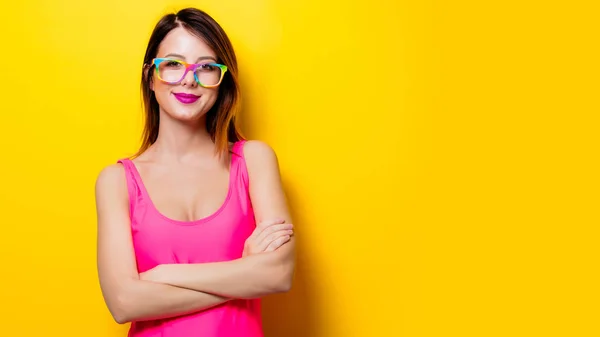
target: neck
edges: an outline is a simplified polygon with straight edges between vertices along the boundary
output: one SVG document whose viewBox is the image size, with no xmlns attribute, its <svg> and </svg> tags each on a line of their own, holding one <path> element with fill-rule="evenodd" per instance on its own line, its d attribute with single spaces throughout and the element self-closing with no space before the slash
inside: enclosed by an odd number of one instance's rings
<svg viewBox="0 0 600 337">
<path fill-rule="evenodd" d="M 184 122 L 173 119 L 161 113 L 158 136 L 156 141 L 152 146 L 152 150 L 159 158 L 170 161 L 187 161 L 200 156 L 213 156 L 215 145 L 206 129 L 206 115 L 200 119 L 193 122 Z"/>
</svg>

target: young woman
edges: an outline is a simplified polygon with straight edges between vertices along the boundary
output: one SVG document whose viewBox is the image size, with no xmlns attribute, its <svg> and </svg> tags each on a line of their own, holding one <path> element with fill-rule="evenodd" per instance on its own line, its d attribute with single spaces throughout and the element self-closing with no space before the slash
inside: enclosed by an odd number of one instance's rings
<svg viewBox="0 0 600 337">
<path fill-rule="evenodd" d="M 103 169 L 96 181 L 96 201 L 98 221 L 98 267 L 100 286 L 108 308 L 117 323 L 131 322 L 129 337 L 219 337 L 262 336 L 260 298 L 266 295 L 289 291 L 294 273 L 295 247 L 292 225 L 281 182 L 277 159 L 273 150 L 263 142 L 243 140 L 234 120 L 239 109 L 238 69 L 233 48 L 225 32 L 209 15 L 197 9 L 189 8 L 165 16 L 157 23 L 146 50 L 142 74 L 142 87 L 146 116 L 142 147 L 132 159 L 125 158 Z"/>
</svg>

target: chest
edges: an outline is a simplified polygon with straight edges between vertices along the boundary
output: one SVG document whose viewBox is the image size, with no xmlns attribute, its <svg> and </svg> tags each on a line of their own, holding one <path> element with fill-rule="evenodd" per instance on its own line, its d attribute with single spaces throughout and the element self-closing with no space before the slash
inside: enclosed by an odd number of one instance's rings
<svg viewBox="0 0 600 337">
<path fill-rule="evenodd" d="M 232 187 L 230 172 L 220 167 L 180 167 L 174 168 L 164 167 L 145 171 L 143 181 L 148 196 L 153 206 L 167 218 L 185 222 L 196 221 L 206 218 L 214 214 L 224 203 Z"/>
</svg>

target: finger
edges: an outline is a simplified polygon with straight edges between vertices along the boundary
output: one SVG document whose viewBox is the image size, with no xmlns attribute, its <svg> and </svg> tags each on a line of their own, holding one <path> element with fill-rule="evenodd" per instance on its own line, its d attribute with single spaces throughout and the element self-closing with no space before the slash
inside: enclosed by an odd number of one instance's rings
<svg viewBox="0 0 600 337">
<path fill-rule="evenodd" d="M 266 249 L 265 248 L 265 252 L 269 252 L 274 251 L 279 248 L 283 245 L 290 240 L 291 236 L 287 235 L 280 237 L 274 241 L 270 243 Z"/>
<path fill-rule="evenodd" d="M 256 247 L 259 252 L 262 252 L 266 250 L 273 242 L 277 242 L 282 238 L 287 237 L 285 236 L 289 237 L 293 234 L 293 230 L 280 230 L 268 236 L 263 240 L 258 242 L 257 246 Z"/>
<path fill-rule="evenodd" d="M 292 224 L 287 224 L 283 223 L 285 224 L 278 224 L 272 225 L 264 229 L 256 238 L 255 243 L 260 243 L 265 240 L 268 236 L 280 231 L 284 230 L 290 230 L 294 229 Z"/>
<path fill-rule="evenodd" d="M 283 219 L 275 219 L 273 220 L 269 220 L 263 221 L 257 225 L 253 232 L 252 233 L 249 237 L 248 240 L 252 240 L 261 234 L 264 230 L 270 228 L 268 227 L 275 225 L 282 224 L 286 221 Z"/>
<path fill-rule="evenodd" d="M 274 232 L 274 231 L 279 230 L 277 229 L 281 227 L 274 227 L 277 226 L 287 225 L 284 220 L 275 220 L 271 221 L 267 221 L 261 222 L 261 224 L 255 229 L 253 237 L 254 243 L 260 242 L 264 237 L 264 236 Z"/>
<path fill-rule="evenodd" d="M 285 219 L 274 219 L 272 220 L 266 220 L 259 223 L 248 238 L 245 240 L 244 247 L 244 251 L 248 252 L 253 251 L 257 243 L 261 240 L 256 238 L 261 235 L 265 230 L 269 230 L 272 226 L 279 225 L 285 223 Z"/>
</svg>

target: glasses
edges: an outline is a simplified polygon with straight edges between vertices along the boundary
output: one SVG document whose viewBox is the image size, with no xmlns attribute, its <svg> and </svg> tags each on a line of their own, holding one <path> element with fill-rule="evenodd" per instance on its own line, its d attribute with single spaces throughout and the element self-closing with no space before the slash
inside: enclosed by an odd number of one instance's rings
<svg viewBox="0 0 600 337">
<path fill-rule="evenodd" d="M 194 64 L 189 64 L 181 60 L 169 58 L 155 58 L 153 61 L 158 79 L 169 84 L 179 84 L 190 70 L 194 74 L 195 81 L 201 86 L 208 88 L 219 86 L 227 70 L 227 66 L 220 64 L 211 62 Z"/>
</svg>

